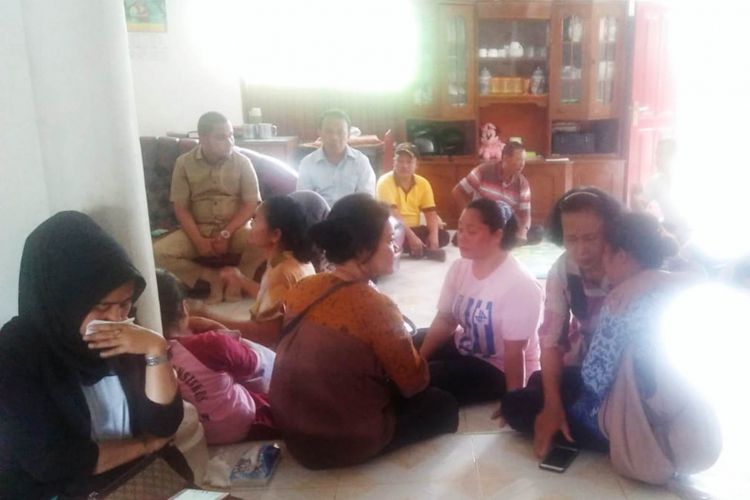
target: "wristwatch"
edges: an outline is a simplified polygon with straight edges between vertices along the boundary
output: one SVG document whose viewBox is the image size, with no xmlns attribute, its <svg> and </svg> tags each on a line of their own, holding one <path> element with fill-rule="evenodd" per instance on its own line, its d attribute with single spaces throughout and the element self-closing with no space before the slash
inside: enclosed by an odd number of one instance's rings
<svg viewBox="0 0 750 500">
<path fill-rule="evenodd" d="M 221 238 L 226 239 L 230 239 L 232 235 L 228 230 L 224 229 L 219 233 Z"/>
<path fill-rule="evenodd" d="M 156 366 L 165 363 L 171 359 L 171 349 L 168 349 L 164 354 L 160 355 L 144 355 L 146 366 Z"/>
</svg>

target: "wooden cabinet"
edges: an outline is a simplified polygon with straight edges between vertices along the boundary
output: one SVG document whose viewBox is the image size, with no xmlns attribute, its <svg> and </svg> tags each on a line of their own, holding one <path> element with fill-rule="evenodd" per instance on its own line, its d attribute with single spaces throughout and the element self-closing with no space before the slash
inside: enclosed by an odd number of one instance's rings
<svg viewBox="0 0 750 500">
<path fill-rule="evenodd" d="M 550 161 L 541 160 L 528 162 L 523 172 L 529 182 L 532 194 L 532 224 L 545 224 L 548 216 L 555 202 L 573 185 L 572 162 L 568 161 Z M 432 185 L 438 212 L 450 229 L 456 229 L 460 211 L 451 194 L 452 189 L 462 179 L 480 162 L 473 159 L 444 158 L 439 160 L 421 161 L 417 172 L 426 178 Z"/>
<path fill-rule="evenodd" d="M 476 114 L 475 37 L 474 4 L 435 4 L 431 2 L 419 2 L 416 7 L 420 22 L 418 37 L 419 59 L 415 81 L 408 91 L 407 98 L 412 117 L 451 120 L 472 120 Z"/>
<path fill-rule="evenodd" d="M 528 162 L 522 173 L 530 183 L 531 193 L 532 224 L 545 225 L 549 215 L 556 201 L 568 190 L 572 187 L 572 164 L 568 161 L 536 161 Z"/>
<path fill-rule="evenodd" d="M 625 2 L 555 2 L 552 11 L 550 57 L 550 118 L 554 120 L 588 120 L 614 118 L 618 117 L 624 78 L 624 42 L 626 7 Z"/>
<path fill-rule="evenodd" d="M 439 215 L 446 223 L 449 229 L 456 229 L 460 211 L 453 198 L 451 192 L 454 187 L 479 161 L 474 159 L 444 157 L 420 161 L 417 173 L 427 179 L 431 184 L 435 198 L 436 207 Z"/>
<path fill-rule="evenodd" d="M 591 134 L 595 137 L 596 154 L 576 156 L 570 159 L 529 161 L 524 172 L 532 189 L 532 223 L 544 224 L 555 202 L 571 187 L 586 185 L 596 186 L 624 200 L 625 161 L 620 158 L 624 118 L 622 107 L 627 81 L 626 68 L 627 2 L 620 0 L 509 0 L 498 1 L 424 0 L 417 3 L 421 37 L 416 82 L 409 94 L 408 118 L 441 123 L 452 121 L 463 130 L 476 130 L 487 122 L 497 125 L 502 140 L 519 135 L 529 150 L 544 155 L 569 155 L 563 148 L 552 149 L 552 140 L 560 132 Z M 432 183 L 439 214 L 454 229 L 460 213 L 451 196 L 452 187 L 482 161 L 467 150 L 471 156 L 423 158 L 418 171 Z M 523 92 L 512 94 L 498 93 L 486 88 L 487 72 L 495 79 L 524 81 Z M 537 67 L 545 74 L 547 95 L 529 95 L 527 85 Z M 482 90 L 479 85 L 480 71 L 484 76 Z"/>
<path fill-rule="evenodd" d="M 548 74 L 550 2 L 503 1 L 477 4 L 477 55 L 476 59 L 478 104 L 477 120 L 480 127 L 487 122 L 495 125 L 503 141 L 507 141 L 511 137 L 521 137 L 528 150 L 543 155 L 549 154 L 548 120 L 548 94 L 545 82 Z"/>
<path fill-rule="evenodd" d="M 597 187 L 612 195 L 619 200 L 625 201 L 624 180 L 625 161 L 620 159 L 608 158 L 584 158 L 582 157 L 573 159 L 573 168 L 572 172 L 573 180 L 573 187 L 588 186 L 592 186 Z"/>
<path fill-rule="evenodd" d="M 611 194 L 618 200 L 624 200 L 624 174 L 625 160 L 606 157 L 596 157 L 590 158 L 578 157 L 571 160 L 544 160 L 528 162 L 523 172 L 529 183 L 531 191 L 532 223 L 544 225 L 556 201 L 567 191 L 574 187 L 587 186 L 597 187 Z M 447 158 L 437 160 L 421 161 L 417 172 L 426 178 L 432 185 L 438 212 L 451 230 L 456 228 L 460 212 L 451 195 L 452 188 L 480 162 L 472 159 L 456 159 Z"/>
</svg>

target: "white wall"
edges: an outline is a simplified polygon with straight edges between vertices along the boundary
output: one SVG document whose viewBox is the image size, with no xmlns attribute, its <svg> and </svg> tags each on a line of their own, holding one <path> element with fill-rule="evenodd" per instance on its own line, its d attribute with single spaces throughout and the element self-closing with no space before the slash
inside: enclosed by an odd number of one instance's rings
<svg viewBox="0 0 750 500">
<path fill-rule="evenodd" d="M 198 118 L 202 113 L 212 110 L 221 112 L 236 124 L 242 123 L 242 111 L 239 72 L 234 73 L 235 68 L 227 66 L 221 54 L 207 54 L 206 45 L 200 41 L 213 35 L 206 32 L 211 23 L 201 25 L 200 18 L 206 5 L 215 3 L 204 0 L 167 0 L 167 33 L 129 33 L 130 54 L 139 130 L 140 135 L 163 135 L 169 131 L 181 132 L 195 130 Z"/>
<path fill-rule="evenodd" d="M 72 0 L 52 4 L 44 0 L 3 0 L 0 4 L 0 65 L 0 167 L 3 173 L 0 188 L 0 225 L 3 229 L 0 271 L 3 280 L 0 289 L 0 323 L 17 313 L 17 279 L 23 240 L 41 220 L 60 210 L 78 210 L 89 214 L 124 246 L 150 284 L 139 302 L 140 319 L 146 325 L 159 330 L 160 325 L 143 174 L 142 170 L 123 7 L 121 2 L 108 1 Z"/>
<path fill-rule="evenodd" d="M 34 99 L 32 88 L 20 1 L 2 1 L 0 5 L 0 49 L 0 132 L 0 226 L 2 230 L 0 249 L 0 325 L 16 313 L 19 265 L 25 237 L 37 225 L 50 214 L 40 149 Z"/>
</svg>

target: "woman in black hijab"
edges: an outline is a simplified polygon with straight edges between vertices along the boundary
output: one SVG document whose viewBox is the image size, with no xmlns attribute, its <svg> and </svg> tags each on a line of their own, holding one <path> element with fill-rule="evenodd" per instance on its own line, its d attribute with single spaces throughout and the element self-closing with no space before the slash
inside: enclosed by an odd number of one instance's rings
<svg viewBox="0 0 750 500">
<path fill-rule="evenodd" d="M 19 314 L 4 325 L 0 333 L 0 498 L 43 498 L 84 495 L 106 483 L 121 472 L 118 467 L 162 448 L 177 429 L 182 418 L 182 404 L 177 392 L 177 384 L 167 356 L 167 343 L 158 333 L 133 324 L 88 325 L 94 320 L 121 321 L 128 317 L 132 304 L 145 289 L 145 281 L 130 261 L 123 248 L 86 215 L 76 212 L 61 212 L 48 219 L 35 229 L 26 240 L 22 256 L 19 284 Z"/>
</svg>

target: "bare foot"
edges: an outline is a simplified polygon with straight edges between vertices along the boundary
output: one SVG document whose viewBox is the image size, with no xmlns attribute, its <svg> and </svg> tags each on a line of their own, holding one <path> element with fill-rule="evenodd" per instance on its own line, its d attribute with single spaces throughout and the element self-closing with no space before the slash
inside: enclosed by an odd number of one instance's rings
<svg viewBox="0 0 750 500">
<path fill-rule="evenodd" d="M 219 277 L 228 285 L 236 285 L 239 287 L 241 281 L 244 276 L 240 270 L 236 267 L 223 267 L 218 273 Z"/>
<path fill-rule="evenodd" d="M 237 302 L 242 300 L 242 291 L 239 285 L 233 283 L 227 284 L 224 294 L 224 300 L 227 302 Z"/>
</svg>

